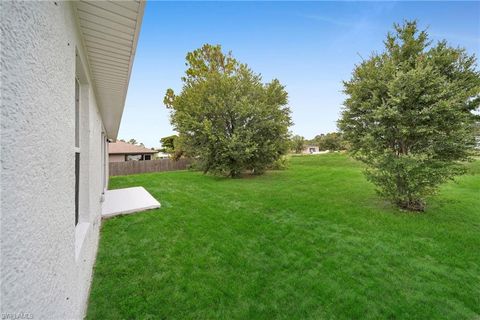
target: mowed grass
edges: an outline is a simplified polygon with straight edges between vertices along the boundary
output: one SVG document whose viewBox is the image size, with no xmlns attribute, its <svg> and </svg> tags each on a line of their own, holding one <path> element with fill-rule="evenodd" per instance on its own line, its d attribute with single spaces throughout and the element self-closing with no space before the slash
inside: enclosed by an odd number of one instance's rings
<svg viewBox="0 0 480 320">
<path fill-rule="evenodd" d="M 161 209 L 111 219 L 103 222 L 87 317 L 93 319 L 473 319 L 480 317 L 480 161 L 469 164 L 469 173 L 442 187 L 439 194 L 429 199 L 426 213 L 415 214 L 399 211 L 377 196 L 362 174 L 362 166 L 343 154 L 293 157 L 289 170 L 268 172 L 265 176 L 240 179 L 224 179 L 187 171 L 136 175 L 111 178 L 110 188 L 143 186 L 162 203 Z"/>
</svg>

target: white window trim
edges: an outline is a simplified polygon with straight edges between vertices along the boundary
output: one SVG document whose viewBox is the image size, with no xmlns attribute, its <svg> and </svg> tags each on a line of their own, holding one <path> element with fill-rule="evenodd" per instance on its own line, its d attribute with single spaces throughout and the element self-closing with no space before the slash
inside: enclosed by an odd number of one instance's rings
<svg viewBox="0 0 480 320">
<path fill-rule="evenodd" d="M 81 253 L 82 249 L 84 243 L 90 227 L 90 223 L 84 222 L 79 222 L 75 227 L 75 261 L 78 261 Z"/>
</svg>

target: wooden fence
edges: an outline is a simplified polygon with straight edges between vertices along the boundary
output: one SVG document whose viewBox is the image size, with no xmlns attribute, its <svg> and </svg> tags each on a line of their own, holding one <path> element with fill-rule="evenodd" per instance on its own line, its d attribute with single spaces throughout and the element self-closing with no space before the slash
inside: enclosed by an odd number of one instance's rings
<svg viewBox="0 0 480 320">
<path fill-rule="evenodd" d="M 136 174 L 153 172 L 170 171 L 179 170 L 183 170 L 187 169 L 188 165 L 192 162 L 191 159 L 180 159 L 176 161 L 169 159 L 160 159 L 156 160 L 136 161 L 114 162 L 109 162 L 109 175 L 114 176 Z"/>
</svg>

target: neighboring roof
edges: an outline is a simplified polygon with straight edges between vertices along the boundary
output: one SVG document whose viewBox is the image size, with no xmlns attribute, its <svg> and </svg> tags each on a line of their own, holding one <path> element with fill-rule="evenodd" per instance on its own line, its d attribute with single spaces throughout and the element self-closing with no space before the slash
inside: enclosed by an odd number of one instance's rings
<svg viewBox="0 0 480 320">
<path fill-rule="evenodd" d="M 89 65 L 98 105 L 108 138 L 116 140 L 123 111 L 130 76 L 143 15 L 145 5 L 145 1 L 88 1 L 82 0 L 73 2 L 73 6 L 76 13 L 79 26 L 87 56 Z"/>
<path fill-rule="evenodd" d="M 115 142 L 109 143 L 108 152 L 110 154 L 153 154 L 158 152 L 159 151 L 149 149 L 141 146 L 131 144 L 121 141 L 117 141 Z"/>
</svg>

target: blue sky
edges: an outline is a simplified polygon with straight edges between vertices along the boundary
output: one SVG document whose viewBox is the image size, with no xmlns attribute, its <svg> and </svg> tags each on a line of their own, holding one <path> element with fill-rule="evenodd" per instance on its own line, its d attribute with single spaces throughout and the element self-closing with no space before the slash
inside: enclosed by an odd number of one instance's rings
<svg viewBox="0 0 480 320">
<path fill-rule="evenodd" d="M 256 72 L 261 73 L 265 82 L 277 77 L 287 88 L 294 126 L 290 130 L 309 139 L 320 133 L 334 132 L 344 98 L 342 91 L 342 80 L 348 80 L 355 64 L 375 51 L 381 51 L 386 33 L 392 29 L 392 24 L 407 19 L 418 19 L 421 28 L 427 27 L 433 40 L 446 39 L 451 45 L 464 47 L 470 52 L 480 56 L 480 2 L 148 2 L 145 11 L 119 136 L 125 139 L 133 138 L 149 147 L 158 147 L 160 138 L 174 133 L 169 121 L 169 112 L 163 105 L 163 97 L 167 87 L 179 92 L 181 88 L 181 79 L 185 70 L 185 55 L 205 43 L 221 44 L 225 51 L 231 50 L 238 60 L 247 64 Z"/>
</svg>

